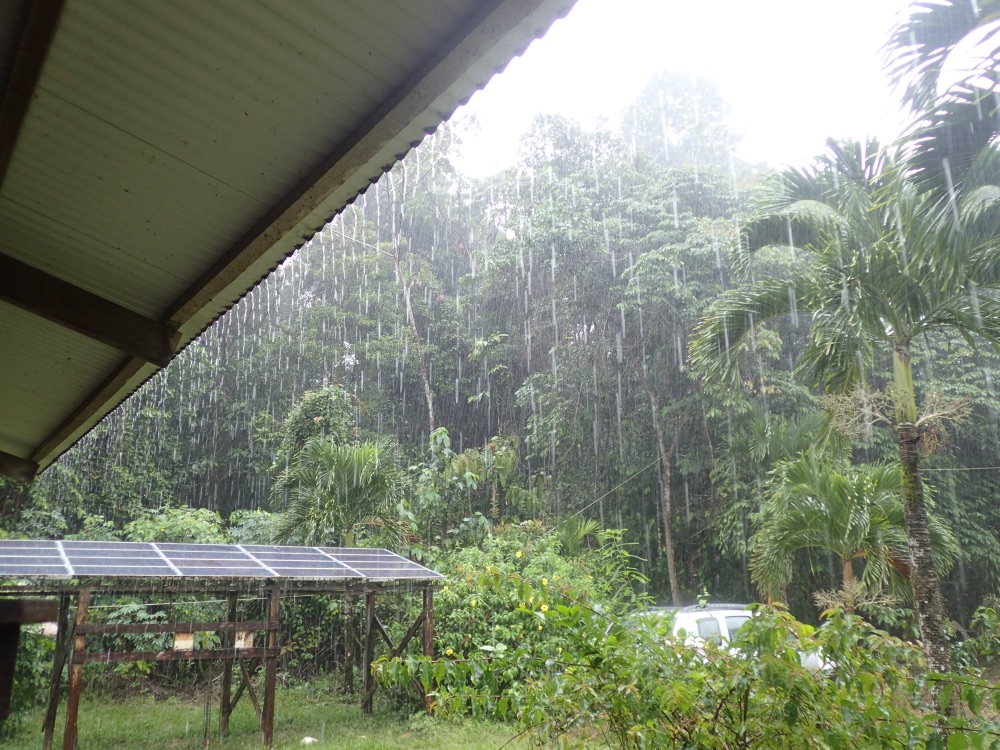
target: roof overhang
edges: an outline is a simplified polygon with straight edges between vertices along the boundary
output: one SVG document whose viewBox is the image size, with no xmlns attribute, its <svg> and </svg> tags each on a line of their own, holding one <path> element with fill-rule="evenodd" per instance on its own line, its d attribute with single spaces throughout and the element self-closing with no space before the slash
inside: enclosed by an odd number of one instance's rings
<svg viewBox="0 0 1000 750">
<path fill-rule="evenodd" d="M 393 164 L 571 7 L 573 0 L 153 0 L 11 0 L 0 5 L 0 362 L 0 472 L 27 480 L 58 457 Z"/>
</svg>

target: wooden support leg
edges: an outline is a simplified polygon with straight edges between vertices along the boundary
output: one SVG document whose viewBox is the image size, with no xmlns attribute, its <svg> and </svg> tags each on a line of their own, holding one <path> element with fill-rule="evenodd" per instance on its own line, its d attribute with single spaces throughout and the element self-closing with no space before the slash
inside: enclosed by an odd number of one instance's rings
<svg viewBox="0 0 1000 750">
<path fill-rule="evenodd" d="M 426 657 L 433 658 L 434 654 L 434 634 L 433 611 L 433 589 L 427 586 L 423 593 L 423 652 Z M 430 710 L 432 701 L 430 695 L 424 695 L 425 710 Z"/>
<path fill-rule="evenodd" d="M 353 694 L 354 689 L 353 678 L 354 646 L 354 637 L 352 623 L 352 599 L 349 594 L 345 594 L 343 601 L 343 614 L 344 622 L 343 626 L 344 634 L 344 689 L 346 694 Z"/>
<path fill-rule="evenodd" d="M 20 623 L 0 623 L 0 676 L 0 722 L 10 715 L 16 665 L 20 635 Z"/>
<path fill-rule="evenodd" d="M 66 660 L 69 636 L 69 627 L 68 616 L 70 601 L 69 595 L 63 595 L 60 600 L 57 622 L 57 632 L 53 667 L 50 684 L 50 690 L 47 708 L 43 723 L 43 750 L 48 750 L 52 749 L 62 675 Z"/>
<path fill-rule="evenodd" d="M 65 727 L 63 745 L 64 750 L 76 750 L 78 735 L 78 727 L 77 723 L 83 674 L 83 661 L 78 661 L 78 657 L 84 654 L 86 647 L 86 639 L 84 635 L 75 633 L 73 641 L 73 657 L 70 668 Z M 84 588 L 79 591 L 78 596 L 75 623 L 77 630 L 87 622 L 88 610 L 90 605 L 91 593 L 89 589 Z"/>
<path fill-rule="evenodd" d="M 366 615 L 365 638 L 363 660 L 363 690 L 364 698 L 362 704 L 363 714 L 372 714 L 372 699 L 374 682 L 371 670 L 374 654 L 375 632 L 375 592 L 366 592 Z"/>
<path fill-rule="evenodd" d="M 219 721 L 219 738 L 226 738 L 229 733 L 229 720 L 233 709 L 232 694 L 232 683 L 233 665 L 231 659 L 224 659 L 222 666 L 221 691 Z M 228 599 L 227 622 L 235 622 L 237 615 L 237 597 L 236 593 L 230 593 Z M 225 631 L 223 638 L 223 647 L 230 649 L 235 647 L 236 631 Z"/>
<path fill-rule="evenodd" d="M 262 716 L 262 726 L 264 745 L 269 749 L 273 744 L 273 726 L 275 707 L 276 673 L 279 643 L 280 607 L 280 592 L 276 586 L 271 588 L 268 610 L 267 627 L 267 640 L 265 656 L 265 671 L 264 702 Z"/>
<path fill-rule="evenodd" d="M 244 690 L 248 693 L 253 707 L 259 723 L 262 728 L 263 716 L 260 704 L 252 682 L 252 673 L 246 666 L 242 660 L 238 660 L 243 679 L 237 692 L 236 699 L 233 703 L 234 706 L 242 695 Z"/>
</svg>

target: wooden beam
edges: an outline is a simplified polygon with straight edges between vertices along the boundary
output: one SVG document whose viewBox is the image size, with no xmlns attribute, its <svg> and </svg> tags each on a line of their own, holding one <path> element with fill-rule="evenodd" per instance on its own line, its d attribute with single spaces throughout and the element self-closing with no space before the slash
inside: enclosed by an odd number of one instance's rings
<svg viewBox="0 0 1000 750">
<path fill-rule="evenodd" d="M 267 629 L 267 621 L 225 621 L 200 623 L 194 622 L 180 622 L 176 623 L 164 622 L 138 623 L 97 623 L 82 625 L 75 632 L 89 635 L 98 634 L 103 635 L 133 633 L 179 633 L 216 632 L 231 633 L 249 631 L 258 631 Z"/>
<path fill-rule="evenodd" d="M 78 718 L 80 699 L 83 686 L 83 665 L 75 660 L 77 656 L 85 653 L 86 647 L 86 639 L 84 635 L 74 633 L 72 658 L 69 675 L 63 744 L 63 750 L 77 750 L 78 730 Z M 83 587 L 77 594 L 77 608 L 74 624 L 77 628 L 87 623 L 91 597 L 91 590 Z"/>
<path fill-rule="evenodd" d="M 0 451 L 0 475 L 8 476 L 25 483 L 32 482 L 39 470 L 39 466 L 36 462 L 22 458 Z"/>
<path fill-rule="evenodd" d="M 87 652 L 75 653 L 72 658 L 72 664 L 97 663 L 127 663 L 141 661 L 211 661 L 242 658 L 276 658 L 280 655 L 278 650 L 271 650 L 263 648 L 239 649 L 230 649 L 220 648 L 208 650 L 176 650 L 136 652 Z"/>
<path fill-rule="evenodd" d="M 0 625 L 13 624 L 33 624 L 56 621 L 59 610 L 59 602 L 54 600 L 4 599 L 0 599 Z"/>
<path fill-rule="evenodd" d="M 17 43 L 17 49 L 10 67 L 10 73 L 0 99 L 0 187 L 2 185 L 13 155 L 20 130 L 34 96 L 35 90 L 57 28 L 63 5 L 63 0 L 31 0 L 24 16 Z"/>
<path fill-rule="evenodd" d="M 168 327 L 11 257 L 0 254 L 0 298 L 29 312 L 71 329 L 107 345 L 161 367 L 166 366 L 171 359 L 180 336 Z"/>
<path fill-rule="evenodd" d="M 56 642 L 52 673 L 50 680 L 50 690 L 46 713 L 43 722 L 43 750 L 52 750 L 58 706 L 61 690 L 61 680 L 68 654 L 69 632 L 69 616 L 70 599 L 69 595 L 63 595 L 60 600 L 58 618 Z"/>
</svg>

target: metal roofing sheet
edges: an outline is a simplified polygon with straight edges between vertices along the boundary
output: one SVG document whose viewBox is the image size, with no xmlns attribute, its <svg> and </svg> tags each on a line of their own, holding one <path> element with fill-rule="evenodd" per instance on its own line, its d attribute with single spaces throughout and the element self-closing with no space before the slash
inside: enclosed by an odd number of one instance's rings
<svg viewBox="0 0 1000 750">
<path fill-rule="evenodd" d="M 58 26 L 21 47 L 25 62 L 39 63 L 21 107 L 0 108 L 0 133 L 16 134 L 8 162 L 0 145 L 0 252 L 145 317 L 165 337 L 179 328 L 181 346 L 191 340 L 468 97 L 570 7 L 572 0 L 236 0 L 65 0 Z M 63 334 L 28 326 L 39 342 L 17 367 L 0 368 L 0 450 L 0 468 L 12 457 L 47 465 L 157 369 L 127 348 L 111 354 L 104 345 L 70 343 Z M 25 341 L 24 320 L 0 307 L 0 342 L 9 352 Z M 5 11 L 0 19 L 43 14 L 53 5 L 12 0 L 19 12 Z M 0 34 L 0 86 L 10 72 L 14 39 Z M 18 405 L 24 391 L 46 392 L 46 402 L 32 401 L 30 413 Z M 40 384 L 28 379 L 37 370 L 48 373 Z"/>
</svg>

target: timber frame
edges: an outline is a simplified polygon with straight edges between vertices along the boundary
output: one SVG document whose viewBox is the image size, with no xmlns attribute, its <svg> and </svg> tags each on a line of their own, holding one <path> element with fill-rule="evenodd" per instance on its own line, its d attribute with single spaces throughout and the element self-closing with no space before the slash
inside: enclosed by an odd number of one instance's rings
<svg viewBox="0 0 1000 750">
<path fill-rule="evenodd" d="M 384 642 L 391 657 L 400 656 L 418 633 L 422 633 L 422 653 L 428 657 L 434 654 L 433 581 L 348 584 L 335 580 L 247 582 L 221 578 L 201 581 L 160 579 L 121 581 L 46 582 L 24 586 L 10 581 L 0 582 L 0 612 L 10 615 L 0 619 L 0 628 L 17 629 L 18 623 L 57 619 L 57 633 L 48 704 L 43 724 L 43 749 L 52 750 L 63 671 L 68 663 L 69 671 L 63 750 L 77 750 L 80 699 L 83 688 L 83 668 L 86 663 L 199 660 L 221 662 L 221 689 L 218 729 L 219 737 L 228 737 L 230 716 L 243 695 L 248 695 L 257 715 L 264 747 L 273 746 L 277 669 L 280 656 L 280 606 L 283 596 L 326 595 L 365 599 L 362 662 L 363 683 L 360 704 L 364 713 L 370 714 L 377 685 L 371 673 L 378 638 Z M 96 599 L 122 595 L 177 594 L 224 596 L 227 604 L 225 620 L 212 622 L 92 623 L 89 615 Z M 121 634 L 193 634 L 207 632 L 220 634 L 221 648 L 175 648 L 158 651 L 87 651 L 87 638 Z M 395 645 L 376 613 L 376 600 L 385 594 L 422 593 L 420 614 Z M 266 604 L 264 620 L 238 620 L 239 602 L 262 599 Z M 261 695 L 254 686 L 253 677 L 262 666 L 264 674 Z M 252 645 L 237 644 L 237 634 L 254 634 Z M 234 671 L 239 682 L 234 692 Z"/>
</svg>

